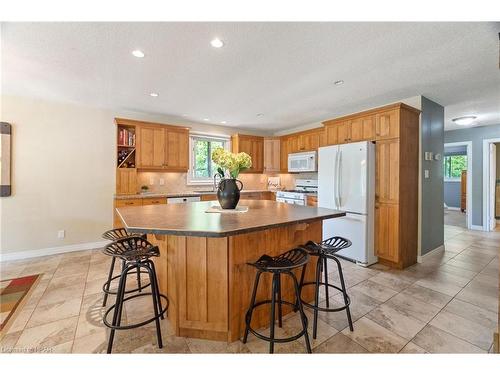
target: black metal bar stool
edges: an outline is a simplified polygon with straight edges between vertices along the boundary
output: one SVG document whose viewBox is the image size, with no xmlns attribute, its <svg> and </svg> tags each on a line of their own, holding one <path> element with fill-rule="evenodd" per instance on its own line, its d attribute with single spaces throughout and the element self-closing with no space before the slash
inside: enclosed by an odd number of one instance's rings
<svg viewBox="0 0 500 375">
<path fill-rule="evenodd" d="M 154 246 L 142 237 L 125 237 L 109 244 L 104 249 L 104 253 L 110 256 L 119 258 L 125 261 L 125 267 L 120 276 L 116 300 L 115 304 L 110 307 L 105 313 L 103 319 L 103 323 L 111 330 L 108 343 L 107 353 L 111 353 L 115 332 L 115 330 L 133 329 L 150 323 L 155 321 L 159 348 L 163 347 L 161 335 L 160 318 L 163 319 L 164 315 L 168 308 L 169 302 L 167 297 L 159 292 L 158 283 L 154 264 L 150 258 L 159 256 L 160 252 L 158 247 Z M 138 323 L 127 325 L 121 325 L 121 321 L 123 306 L 124 302 L 136 298 L 140 297 L 151 294 L 153 303 L 154 316 L 144 321 Z M 139 293 L 125 298 L 126 291 L 125 288 L 127 277 L 132 270 L 137 268 L 142 269 L 148 274 L 151 287 L 151 292 L 145 293 Z M 113 312 L 112 322 L 109 324 L 108 315 Z M 162 297 L 166 302 L 165 307 L 162 307 Z"/>
<path fill-rule="evenodd" d="M 304 282 L 305 270 L 301 273 L 300 290 L 306 285 L 315 285 L 315 296 L 314 305 L 302 300 L 302 304 L 307 306 L 314 310 L 313 331 L 313 339 L 317 338 L 317 328 L 318 312 L 336 312 L 346 310 L 350 331 L 354 331 L 349 307 L 350 303 L 350 299 L 347 293 L 344 280 L 341 263 L 335 255 L 335 253 L 352 245 L 351 241 L 342 237 L 335 236 L 318 243 L 311 241 L 307 242 L 303 247 L 308 251 L 311 256 L 319 257 L 316 264 L 315 281 L 308 282 Z M 339 287 L 329 283 L 327 263 L 328 258 L 336 262 L 338 269 L 341 287 Z M 339 290 L 343 295 L 345 305 L 335 308 L 329 308 L 329 287 Z M 321 285 L 325 287 L 326 308 L 319 306 L 319 293 Z M 321 281 L 321 274 L 324 270 L 324 281 Z"/>
<path fill-rule="evenodd" d="M 102 238 L 112 241 L 115 241 L 123 238 L 136 236 L 140 236 L 144 239 L 146 239 L 146 235 L 134 234 L 129 232 L 124 228 L 117 228 L 106 231 L 102 234 Z M 113 256 L 110 267 L 107 281 L 104 283 L 102 288 L 104 293 L 103 303 L 102 306 L 106 306 L 108 297 L 111 294 L 115 295 L 117 293 L 113 291 L 112 292 L 110 286 L 112 281 L 118 279 L 120 275 L 113 276 L 115 265 L 116 256 Z M 141 285 L 141 273 L 145 274 L 148 273 L 144 271 L 140 271 L 139 267 L 136 267 L 137 281 L 137 288 L 130 290 L 124 291 L 127 293 L 141 292 L 143 288 L 147 287 L 151 284 Z M 122 259 L 122 272 L 126 266 L 126 261 Z"/>
<path fill-rule="evenodd" d="M 296 248 L 275 257 L 264 255 L 258 259 L 255 263 L 247 263 L 257 269 L 250 305 L 245 317 L 246 325 L 243 342 L 246 343 L 249 331 L 257 337 L 270 343 L 269 353 L 274 353 L 274 343 L 281 343 L 290 342 L 304 336 L 308 353 L 312 353 L 307 329 L 308 325 L 308 321 L 303 309 L 300 299 L 300 288 L 296 278 L 292 270 L 301 267 L 304 269 L 309 260 L 309 255 L 304 249 Z M 278 321 L 279 327 L 282 327 L 282 305 L 285 304 L 297 308 L 300 314 L 303 330 L 294 336 L 283 338 L 275 338 L 275 310 L 276 302 L 278 305 Z M 265 336 L 255 331 L 251 326 L 252 313 L 255 308 L 265 304 L 271 304 L 270 315 L 270 336 Z M 258 302 L 255 301 L 261 274 L 265 272 L 273 274 L 271 300 L 266 300 Z M 292 278 L 297 302 L 293 303 L 287 301 L 283 301 L 281 297 L 281 274 L 287 274 Z"/>
</svg>

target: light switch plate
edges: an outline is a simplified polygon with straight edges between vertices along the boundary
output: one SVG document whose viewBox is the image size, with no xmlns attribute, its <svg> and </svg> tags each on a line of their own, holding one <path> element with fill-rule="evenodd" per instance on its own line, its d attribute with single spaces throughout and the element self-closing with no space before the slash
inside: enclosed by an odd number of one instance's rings
<svg viewBox="0 0 500 375">
<path fill-rule="evenodd" d="M 433 159 L 433 153 L 431 152 L 425 152 L 424 157 L 425 160 L 428 161 L 432 161 Z"/>
<path fill-rule="evenodd" d="M 149 181 L 150 186 L 151 185 L 154 185 L 154 179 L 152 176 Z"/>
<path fill-rule="evenodd" d="M 424 178 L 428 179 L 430 176 L 430 171 L 428 170 L 424 170 Z"/>
<path fill-rule="evenodd" d="M 165 185 L 165 180 L 162 178 L 160 178 L 159 181 L 159 185 Z"/>
</svg>

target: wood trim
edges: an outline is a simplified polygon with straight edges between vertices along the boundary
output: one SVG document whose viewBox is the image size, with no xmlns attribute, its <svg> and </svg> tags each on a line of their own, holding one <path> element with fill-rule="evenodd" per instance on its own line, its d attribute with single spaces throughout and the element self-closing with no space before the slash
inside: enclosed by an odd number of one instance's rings
<svg viewBox="0 0 500 375">
<path fill-rule="evenodd" d="M 115 124 L 119 126 L 146 126 L 161 127 L 165 127 L 174 128 L 179 131 L 185 131 L 189 132 L 190 128 L 181 126 L 161 123 L 152 122 L 137 120 L 121 118 L 115 118 Z"/>
<path fill-rule="evenodd" d="M 298 136 L 303 135 L 312 134 L 317 132 L 320 133 L 324 132 L 324 127 L 319 127 L 317 128 L 309 129 L 297 132 L 286 134 L 279 137 L 281 139 L 286 139 L 290 137 Z"/>
</svg>

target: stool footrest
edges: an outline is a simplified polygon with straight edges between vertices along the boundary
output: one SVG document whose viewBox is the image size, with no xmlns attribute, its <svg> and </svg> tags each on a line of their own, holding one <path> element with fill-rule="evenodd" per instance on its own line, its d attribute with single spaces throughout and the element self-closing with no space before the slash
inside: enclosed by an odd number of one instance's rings
<svg viewBox="0 0 500 375">
<path fill-rule="evenodd" d="M 325 308 L 309 303 L 305 301 L 301 298 L 301 300 L 302 304 L 312 309 L 324 312 L 336 312 L 344 310 L 348 308 L 350 304 L 350 297 L 346 294 L 347 303 L 344 305 L 340 307 L 334 308 Z M 333 288 L 339 291 L 343 294 L 344 291 L 341 288 L 331 284 L 326 284 L 323 282 L 318 282 L 319 286 L 323 286 L 327 285 L 328 287 Z M 302 287 L 308 285 L 316 285 L 316 281 L 312 281 L 310 282 L 306 282 L 302 284 Z"/>
<path fill-rule="evenodd" d="M 116 308 L 116 303 L 109 308 L 108 308 L 103 317 L 103 322 L 106 327 L 113 329 L 121 330 L 132 329 L 140 327 L 150 323 L 163 316 L 167 312 L 169 305 L 169 301 L 167 297 L 163 294 L 159 294 L 160 298 L 167 302 L 166 304 L 158 314 L 144 321 L 133 324 L 127 325 L 114 326 L 109 322 L 107 318 L 110 313 Z M 122 303 L 123 302 L 139 297 L 150 295 L 153 293 L 139 293 L 141 294 L 136 294 L 123 299 Z"/>
<path fill-rule="evenodd" d="M 118 293 L 115 291 L 111 291 L 110 289 L 110 285 L 113 280 L 119 279 L 122 275 L 118 275 L 113 277 L 108 281 L 106 281 L 103 285 L 102 289 L 104 293 L 112 295 L 116 295 Z M 125 290 L 124 294 L 127 294 L 139 291 L 148 287 L 152 284 L 148 283 L 141 286 L 140 290 L 139 287 L 129 290 Z M 135 275 L 136 271 L 132 270 L 127 274 L 130 275 Z M 149 274 L 145 271 L 140 271 L 141 274 Z"/>
</svg>

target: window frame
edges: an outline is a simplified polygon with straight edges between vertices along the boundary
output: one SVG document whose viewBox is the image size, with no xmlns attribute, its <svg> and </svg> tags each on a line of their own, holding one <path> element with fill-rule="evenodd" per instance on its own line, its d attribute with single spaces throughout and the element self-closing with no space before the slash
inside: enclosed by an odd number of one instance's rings
<svg viewBox="0 0 500 375">
<path fill-rule="evenodd" d="M 195 166 L 195 151 L 194 153 L 195 141 L 198 140 L 213 141 L 224 142 L 224 149 L 230 151 L 231 147 L 231 137 L 226 135 L 206 133 L 196 132 L 190 132 L 189 137 L 189 168 L 187 174 L 187 185 L 213 185 L 213 178 L 197 178 L 194 176 Z"/>
<path fill-rule="evenodd" d="M 458 154 L 452 154 L 444 155 L 443 160 L 443 174 L 444 182 L 458 182 L 462 181 L 460 176 L 456 177 L 447 177 L 446 174 L 446 159 L 448 158 L 452 158 L 458 156 L 464 156 L 466 157 L 467 165 L 467 171 L 469 164 L 468 154 L 462 154 L 456 153 Z"/>
</svg>

